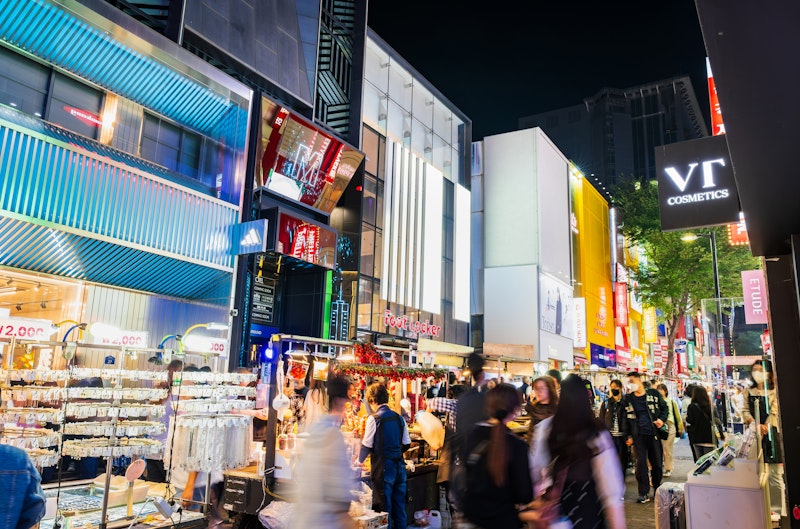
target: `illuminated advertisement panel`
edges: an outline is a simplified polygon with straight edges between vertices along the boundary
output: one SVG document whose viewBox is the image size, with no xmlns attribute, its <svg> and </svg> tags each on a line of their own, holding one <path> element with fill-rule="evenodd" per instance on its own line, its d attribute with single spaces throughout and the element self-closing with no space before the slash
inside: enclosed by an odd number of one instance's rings
<svg viewBox="0 0 800 529">
<path fill-rule="evenodd" d="M 336 257 L 336 247 L 337 235 L 335 231 L 328 227 L 309 222 L 281 212 L 279 217 L 276 250 L 277 252 L 312 264 L 334 269 Z"/>
<path fill-rule="evenodd" d="M 324 213 L 330 214 L 364 158 L 363 153 L 341 141 L 297 115 L 266 98 L 262 98 L 261 142 L 259 146 L 259 169 L 256 176 L 256 186 Z"/>
</svg>

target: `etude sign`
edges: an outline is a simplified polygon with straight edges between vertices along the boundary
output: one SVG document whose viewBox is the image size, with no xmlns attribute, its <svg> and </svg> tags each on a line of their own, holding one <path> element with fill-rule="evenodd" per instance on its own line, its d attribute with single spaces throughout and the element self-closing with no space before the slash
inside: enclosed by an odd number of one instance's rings
<svg viewBox="0 0 800 529">
<path fill-rule="evenodd" d="M 656 147 L 656 165 L 658 178 L 659 200 L 662 230 L 667 231 L 694 228 L 738 222 L 740 206 L 726 139 L 724 135 L 698 139 Z"/>
</svg>

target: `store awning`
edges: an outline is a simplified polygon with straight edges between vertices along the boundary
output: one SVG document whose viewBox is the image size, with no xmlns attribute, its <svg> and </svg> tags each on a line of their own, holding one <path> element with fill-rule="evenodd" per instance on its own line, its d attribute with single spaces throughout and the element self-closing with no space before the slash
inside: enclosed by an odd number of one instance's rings
<svg viewBox="0 0 800 529">
<path fill-rule="evenodd" d="M 223 305 L 228 303 L 232 284 L 232 272 L 204 266 L 180 259 L 165 256 L 63 231 L 56 230 L 44 225 L 35 224 L 0 215 L 0 265 L 160 294 L 173 297 L 203 301 Z"/>
<path fill-rule="evenodd" d="M 535 361 L 533 345 L 501 344 L 491 344 L 485 343 L 483 346 L 483 351 L 486 357 L 490 360 L 496 361 L 533 363 Z"/>
<path fill-rule="evenodd" d="M 467 356 L 475 351 L 473 347 L 421 338 L 417 343 L 417 350 L 421 352 L 429 352 L 431 353 L 456 356 Z"/>
</svg>

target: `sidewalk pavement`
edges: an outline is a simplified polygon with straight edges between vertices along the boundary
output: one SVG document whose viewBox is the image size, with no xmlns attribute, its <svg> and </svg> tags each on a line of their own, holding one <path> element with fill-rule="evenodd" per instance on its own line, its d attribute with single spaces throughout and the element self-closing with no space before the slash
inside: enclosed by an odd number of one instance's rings
<svg viewBox="0 0 800 529">
<path fill-rule="evenodd" d="M 655 500 L 645 504 L 637 504 L 636 500 L 638 496 L 636 480 L 631 467 L 626 478 L 625 510 L 628 529 L 655 529 L 656 525 L 655 516 Z M 688 439 L 681 439 L 676 442 L 674 449 L 674 468 L 671 476 L 663 478 L 662 483 L 685 483 L 689 472 L 695 467 Z"/>
</svg>

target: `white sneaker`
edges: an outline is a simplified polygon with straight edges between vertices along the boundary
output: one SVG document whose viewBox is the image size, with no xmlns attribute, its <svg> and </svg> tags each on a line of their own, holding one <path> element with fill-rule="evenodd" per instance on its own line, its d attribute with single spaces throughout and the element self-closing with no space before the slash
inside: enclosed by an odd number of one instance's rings
<svg viewBox="0 0 800 529">
<path fill-rule="evenodd" d="M 663 477 L 670 477 L 672 473 L 671 471 L 666 471 L 663 473 Z"/>
</svg>

